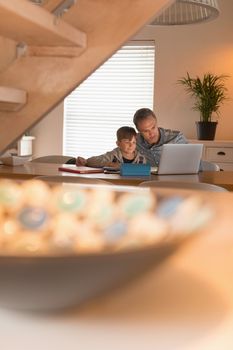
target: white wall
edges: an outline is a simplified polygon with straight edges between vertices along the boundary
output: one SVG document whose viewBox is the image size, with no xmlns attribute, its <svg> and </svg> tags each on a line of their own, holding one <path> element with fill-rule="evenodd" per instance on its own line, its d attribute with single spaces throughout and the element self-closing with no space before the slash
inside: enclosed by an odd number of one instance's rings
<svg viewBox="0 0 233 350">
<path fill-rule="evenodd" d="M 155 111 L 161 126 L 182 130 L 188 138 L 196 138 L 195 122 L 199 117 L 197 112 L 191 110 L 192 104 L 191 98 L 184 93 L 184 88 L 176 83 L 179 78 L 185 75 L 187 71 L 192 75 L 201 75 L 208 72 L 216 74 L 224 74 L 231 75 L 226 84 L 229 90 L 230 99 L 221 109 L 221 116 L 217 130 L 216 139 L 221 140 L 233 140 L 233 24 L 232 16 L 233 12 L 233 0 L 219 0 L 221 15 L 214 21 L 196 25 L 182 26 L 168 26 L 164 27 L 154 26 L 147 26 L 139 32 L 135 39 L 154 39 L 156 47 L 155 101 Z M 61 143 L 62 133 L 62 114 L 62 108 L 60 107 L 51 113 L 35 128 L 36 133 L 34 133 L 37 138 L 35 144 L 36 156 L 41 155 L 61 153 L 62 147 Z"/>
<path fill-rule="evenodd" d="M 226 74 L 231 76 L 226 83 L 229 90 L 230 101 L 226 102 L 221 109 L 222 115 L 219 121 L 216 138 L 218 139 L 227 140 L 233 139 L 233 103 L 232 99 L 233 95 L 233 25 L 232 17 L 233 11 L 233 0 L 219 0 L 221 14 L 216 20 L 198 25 L 165 27 L 145 27 L 137 37 L 140 38 L 146 37 L 155 39 L 156 49 L 156 66 L 155 89 L 155 108 L 160 124 L 166 127 L 181 129 L 187 137 L 192 138 L 196 137 L 195 122 L 199 117 L 198 112 L 192 110 L 192 99 L 184 92 L 184 88 L 176 83 L 177 79 L 185 75 L 187 71 L 192 75 L 201 75 L 207 72 L 211 72 L 215 74 Z"/>
</svg>

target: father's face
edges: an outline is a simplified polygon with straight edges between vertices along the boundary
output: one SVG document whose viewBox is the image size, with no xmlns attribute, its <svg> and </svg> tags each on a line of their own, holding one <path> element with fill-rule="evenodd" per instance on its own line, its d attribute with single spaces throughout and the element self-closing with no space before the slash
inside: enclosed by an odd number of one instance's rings
<svg viewBox="0 0 233 350">
<path fill-rule="evenodd" d="M 146 118 L 138 123 L 137 128 L 144 138 L 149 144 L 154 144 L 158 142 L 160 137 L 159 130 L 157 125 L 157 121 L 152 115 L 147 117 Z"/>
</svg>

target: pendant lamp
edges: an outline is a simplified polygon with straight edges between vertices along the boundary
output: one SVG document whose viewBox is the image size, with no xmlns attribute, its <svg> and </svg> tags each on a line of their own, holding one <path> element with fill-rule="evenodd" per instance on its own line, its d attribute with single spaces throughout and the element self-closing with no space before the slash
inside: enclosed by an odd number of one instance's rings
<svg viewBox="0 0 233 350">
<path fill-rule="evenodd" d="M 176 0 L 175 2 L 151 22 L 149 25 L 178 25 L 193 24 L 211 20 L 215 19 L 219 14 L 219 9 L 217 0 Z"/>
</svg>

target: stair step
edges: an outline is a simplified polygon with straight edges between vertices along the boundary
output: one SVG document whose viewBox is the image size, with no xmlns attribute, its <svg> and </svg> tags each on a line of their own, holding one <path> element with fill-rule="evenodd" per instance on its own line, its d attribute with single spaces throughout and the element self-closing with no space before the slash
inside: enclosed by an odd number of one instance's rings
<svg viewBox="0 0 233 350">
<path fill-rule="evenodd" d="M 27 92 L 24 90 L 19 89 L 10 87 L 0 86 L 0 111 L 8 111 L 12 112 L 17 111 L 25 105 L 27 101 Z"/>
<path fill-rule="evenodd" d="M 58 18 L 42 7 L 36 6 L 28 1 L 24 1 L 12 0 L 8 1 L 4 0 L 0 0 L 0 10 L 1 16 L 0 31 L 0 35 L 14 40 L 19 43 L 24 43 L 30 46 L 38 46 L 57 47 L 55 46 L 75 47 L 86 48 L 86 33 L 85 33 L 66 22 L 62 18 Z"/>
</svg>

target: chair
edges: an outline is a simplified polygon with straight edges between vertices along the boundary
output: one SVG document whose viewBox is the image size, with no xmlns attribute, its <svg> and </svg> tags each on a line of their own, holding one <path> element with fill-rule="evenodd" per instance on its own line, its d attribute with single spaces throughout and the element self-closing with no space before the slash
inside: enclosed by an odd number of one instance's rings
<svg viewBox="0 0 233 350">
<path fill-rule="evenodd" d="M 145 181 L 139 184 L 140 187 L 145 187 L 166 188 L 174 188 L 185 189 L 196 190 L 207 191 L 224 192 L 228 192 L 228 190 L 223 187 L 212 184 L 207 183 L 193 182 L 172 181 L 159 181 L 153 180 L 155 181 Z"/>
<path fill-rule="evenodd" d="M 49 155 L 47 156 L 39 157 L 31 160 L 31 162 L 49 163 L 60 164 L 75 164 L 76 158 L 70 156 L 56 155 Z"/>
<path fill-rule="evenodd" d="M 215 163 L 214 163 L 207 161 L 202 160 L 200 166 L 200 171 L 220 171 L 220 167 Z"/>
<path fill-rule="evenodd" d="M 46 176 L 40 175 L 42 176 L 38 176 L 35 178 L 40 180 L 55 183 L 53 182 L 60 183 L 66 183 L 81 184 L 85 184 L 90 185 L 88 184 L 99 185 L 113 185 L 113 183 L 101 179 L 91 178 L 82 177 L 76 176 L 63 176 L 59 175 L 55 176 L 51 175 L 52 176 Z"/>
</svg>

